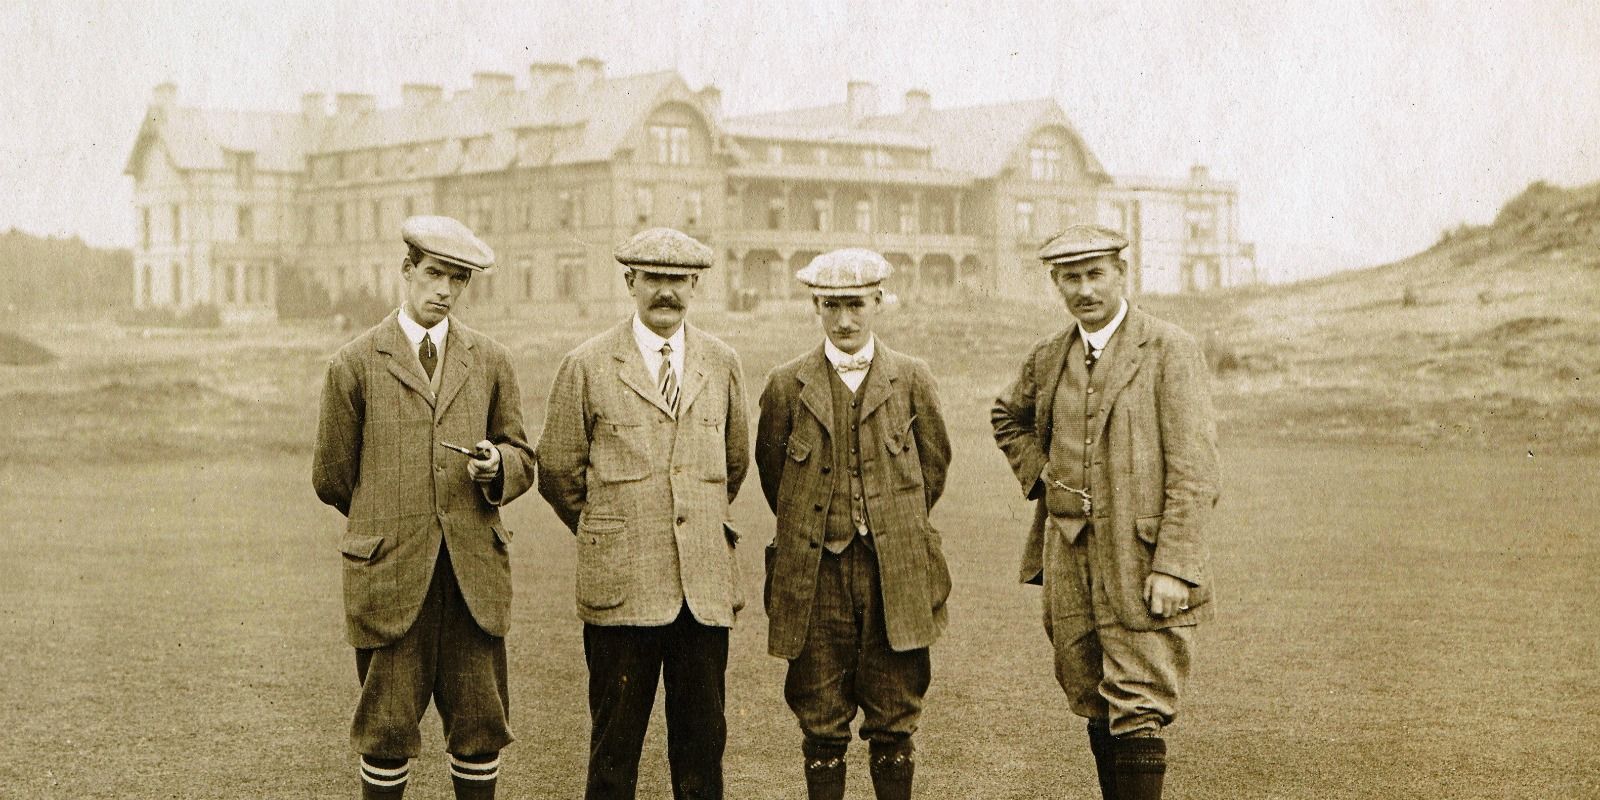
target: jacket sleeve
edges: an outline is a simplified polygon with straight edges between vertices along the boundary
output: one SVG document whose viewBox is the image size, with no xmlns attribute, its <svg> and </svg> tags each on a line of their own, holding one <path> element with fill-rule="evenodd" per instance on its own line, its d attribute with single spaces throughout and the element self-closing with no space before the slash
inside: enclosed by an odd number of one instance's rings
<svg viewBox="0 0 1600 800">
<path fill-rule="evenodd" d="M 762 489 L 770 509 L 776 514 L 779 490 L 787 457 L 786 448 L 792 424 L 787 401 L 780 387 L 781 377 L 775 372 L 768 376 L 767 382 L 759 400 L 759 413 L 755 449 L 755 460 Z"/>
<path fill-rule="evenodd" d="M 507 352 L 502 349 L 497 352 L 494 386 L 485 438 L 494 444 L 501 454 L 501 473 L 498 479 L 483 487 L 484 498 L 497 507 L 506 505 L 520 496 L 532 485 L 536 472 L 534 451 L 527 438 L 521 412 L 522 401 L 519 385 Z"/>
<path fill-rule="evenodd" d="M 730 354 L 730 366 L 725 431 L 725 440 L 727 471 L 727 493 L 729 504 L 735 499 L 747 474 L 750 460 L 750 446 L 747 408 L 743 390 L 742 366 L 736 354 Z"/>
<path fill-rule="evenodd" d="M 1048 458 L 1036 429 L 1038 387 L 1034 367 L 1038 348 L 1034 348 L 1024 362 L 1017 378 L 996 400 L 991 410 L 991 422 L 996 443 L 1006 456 L 1010 466 L 1025 495 L 1031 499 L 1037 495 L 1039 481 Z"/>
<path fill-rule="evenodd" d="M 916 366 L 911 399 L 911 412 L 913 416 L 913 432 L 920 461 L 927 510 L 931 510 L 942 495 L 952 454 L 950 442 L 941 411 L 937 388 L 931 371 L 925 363 L 918 361 Z"/>
<path fill-rule="evenodd" d="M 1163 344 L 1162 370 L 1156 393 L 1157 413 L 1165 467 L 1164 508 L 1151 569 L 1198 585 L 1202 581 L 1205 549 L 1202 530 L 1219 495 L 1219 473 L 1214 416 L 1209 387 L 1209 374 L 1198 346 L 1192 337 L 1181 335 L 1167 338 Z"/>
<path fill-rule="evenodd" d="M 589 458 L 591 428 L 585 371 L 579 360 L 569 354 L 560 365 L 550 390 L 545 425 L 536 448 L 538 490 L 569 530 L 576 532 L 581 513 L 586 504 L 586 474 Z"/>
<path fill-rule="evenodd" d="M 316 493 L 322 501 L 348 517 L 353 494 L 359 475 L 364 409 L 364 392 L 358 371 L 353 368 L 341 352 L 330 360 L 321 397 L 318 428 L 313 458 L 312 479 Z"/>
</svg>

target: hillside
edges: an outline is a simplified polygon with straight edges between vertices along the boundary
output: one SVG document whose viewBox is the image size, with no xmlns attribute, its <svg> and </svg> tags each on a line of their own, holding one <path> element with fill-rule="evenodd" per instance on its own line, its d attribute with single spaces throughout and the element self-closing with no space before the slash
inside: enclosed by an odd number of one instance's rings
<svg viewBox="0 0 1600 800">
<path fill-rule="evenodd" d="M 1249 429 L 1300 438 L 1379 439 L 1405 444 L 1456 443 L 1539 452 L 1600 450 L 1600 184 L 1567 190 L 1537 183 L 1507 204 L 1492 225 L 1453 230 L 1431 249 L 1399 262 L 1301 283 L 1188 298 L 1153 298 L 1147 303 L 1208 338 L 1210 349 L 1222 360 L 1218 386 L 1225 419 Z"/>
</svg>

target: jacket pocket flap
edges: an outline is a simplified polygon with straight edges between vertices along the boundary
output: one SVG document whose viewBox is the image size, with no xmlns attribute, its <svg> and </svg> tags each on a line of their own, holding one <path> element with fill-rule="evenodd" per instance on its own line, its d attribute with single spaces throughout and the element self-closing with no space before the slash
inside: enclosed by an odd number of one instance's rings
<svg viewBox="0 0 1600 800">
<path fill-rule="evenodd" d="M 796 462 L 803 462 L 807 459 L 812 448 L 810 443 L 792 439 L 788 441 L 787 452 L 789 458 Z"/>
<path fill-rule="evenodd" d="M 583 517 L 580 521 L 579 530 L 583 532 L 600 535 L 619 533 L 625 529 L 626 525 L 625 519 L 621 517 L 616 517 L 593 515 Z"/>
<path fill-rule="evenodd" d="M 375 556 L 385 540 L 383 536 L 370 536 L 346 535 L 341 539 L 339 547 L 343 554 L 361 559 L 369 560 Z"/>
<path fill-rule="evenodd" d="M 1162 520 L 1162 515 L 1155 515 L 1151 516 L 1140 517 L 1135 520 L 1135 531 L 1138 538 L 1146 544 L 1155 545 L 1157 541 Z"/>
</svg>

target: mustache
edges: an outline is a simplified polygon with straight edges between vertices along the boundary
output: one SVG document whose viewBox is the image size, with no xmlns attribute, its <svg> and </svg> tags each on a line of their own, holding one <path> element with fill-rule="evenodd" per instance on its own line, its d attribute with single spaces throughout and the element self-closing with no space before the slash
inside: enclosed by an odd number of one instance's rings
<svg viewBox="0 0 1600 800">
<path fill-rule="evenodd" d="M 663 297 L 653 301 L 649 307 L 652 309 L 667 309 L 682 310 L 684 307 L 682 303 L 672 298 Z"/>
</svg>

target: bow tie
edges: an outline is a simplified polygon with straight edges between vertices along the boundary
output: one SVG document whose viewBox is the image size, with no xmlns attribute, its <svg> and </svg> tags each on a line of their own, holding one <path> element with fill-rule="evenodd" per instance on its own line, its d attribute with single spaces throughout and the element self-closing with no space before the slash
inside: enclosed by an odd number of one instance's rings
<svg viewBox="0 0 1600 800">
<path fill-rule="evenodd" d="M 850 372 L 863 371 L 868 370 L 871 364 L 871 359 L 865 356 L 857 356 L 834 364 L 835 369 L 841 374 Z"/>
</svg>

